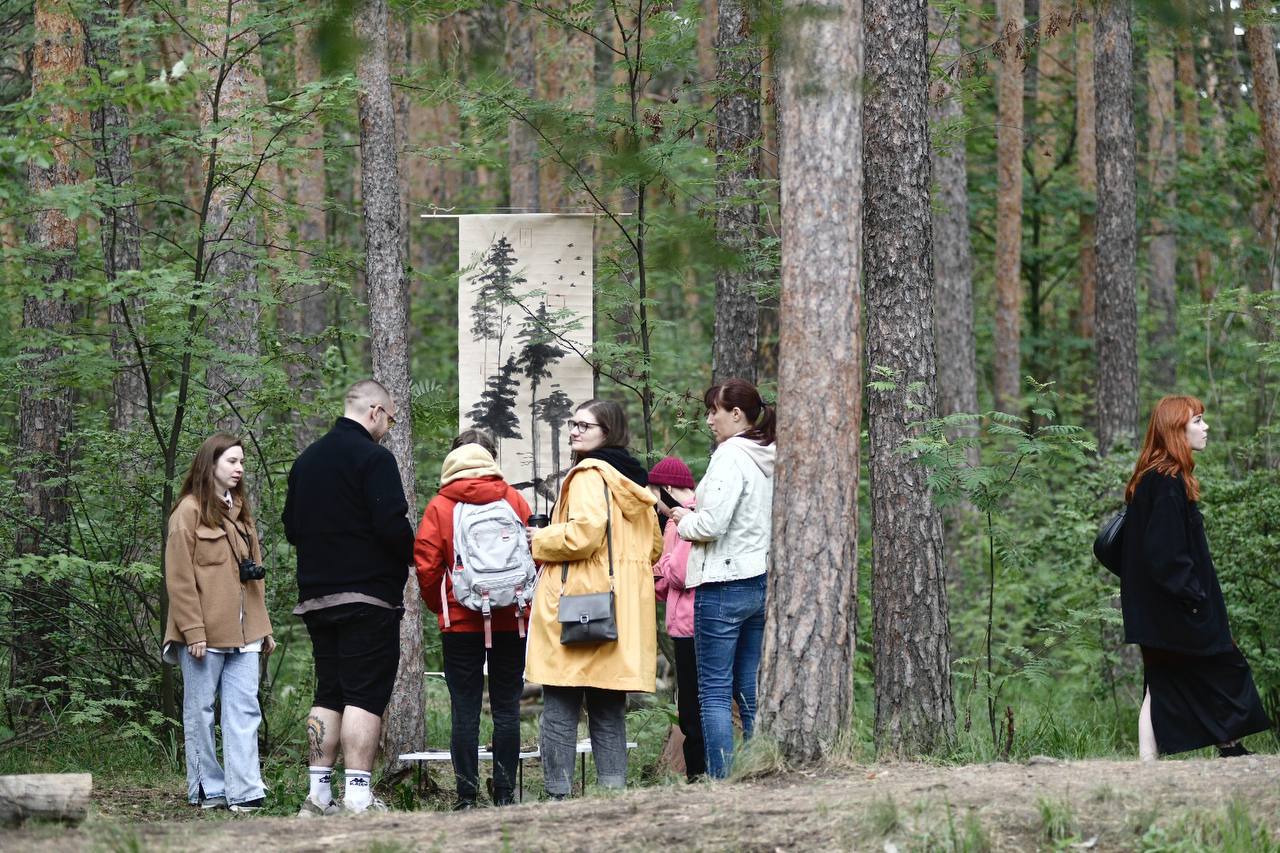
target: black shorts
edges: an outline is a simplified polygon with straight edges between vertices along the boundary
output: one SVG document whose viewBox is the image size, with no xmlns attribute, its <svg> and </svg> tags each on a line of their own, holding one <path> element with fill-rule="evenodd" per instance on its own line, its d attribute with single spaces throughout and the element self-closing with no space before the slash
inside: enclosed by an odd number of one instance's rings
<svg viewBox="0 0 1280 853">
<path fill-rule="evenodd" d="M 312 641 L 316 681 L 314 706 L 341 712 L 347 706 L 357 707 L 379 716 L 384 712 L 392 693 L 400 657 L 400 639 L 399 626 L 402 610 L 385 608 L 365 603 L 353 603 L 312 611 L 302 615 Z"/>
</svg>

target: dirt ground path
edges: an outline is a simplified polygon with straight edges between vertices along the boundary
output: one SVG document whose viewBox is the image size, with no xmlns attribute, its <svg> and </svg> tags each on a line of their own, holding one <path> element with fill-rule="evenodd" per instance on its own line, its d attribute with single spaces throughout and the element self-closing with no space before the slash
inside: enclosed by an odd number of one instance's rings
<svg viewBox="0 0 1280 853">
<path fill-rule="evenodd" d="M 1239 824 L 1280 846 L 1280 755 L 1232 759 L 1171 761 L 1155 763 L 1034 759 L 1030 763 L 935 767 L 921 764 L 878 765 L 779 775 L 752 782 L 687 786 L 678 784 L 569 801 L 463 813 L 417 812 L 306 821 L 277 818 L 248 818 L 135 824 L 93 816 L 79 828 L 35 827 L 0 834 L 0 850 L 164 850 L 234 853 L 263 850 L 300 851 L 339 849 L 347 851 L 562 851 L 703 850 L 721 851 L 922 850 L 1152 849 L 1157 841 L 1187 843 L 1204 836 L 1204 850 L 1219 847 L 1213 840 L 1234 802 Z"/>
</svg>

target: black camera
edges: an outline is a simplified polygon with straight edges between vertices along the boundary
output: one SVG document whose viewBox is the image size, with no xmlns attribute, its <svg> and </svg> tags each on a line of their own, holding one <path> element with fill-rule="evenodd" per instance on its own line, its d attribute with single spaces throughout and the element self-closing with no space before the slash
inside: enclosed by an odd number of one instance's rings
<svg viewBox="0 0 1280 853">
<path fill-rule="evenodd" d="M 265 567 L 256 563 L 250 558 L 242 558 L 239 564 L 239 574 L 241 582 L 256 580 L 263 580 L 265 577 Z"/>
</svg>

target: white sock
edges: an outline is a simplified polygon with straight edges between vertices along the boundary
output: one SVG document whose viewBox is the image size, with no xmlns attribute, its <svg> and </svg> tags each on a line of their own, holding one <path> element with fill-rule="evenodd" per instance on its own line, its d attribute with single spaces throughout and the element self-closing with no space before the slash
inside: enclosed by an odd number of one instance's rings
<svg viewBox="0 0 1280 853">
<path fill-rule="evenodd" d="M 371 780 L 371 771 L 361 771 L 345 770 L 345 785 L 344 804 L 347 809 L 359 811 L 368 807 L 372 803 Z"/>
<path fill-rule="evenodd" d="M 332 767 L 309 766 L 310 785 L 309 798 L 322 807 L 330 804 L 333 800 L 331 783 L 332 779 Z"/>
</svg>

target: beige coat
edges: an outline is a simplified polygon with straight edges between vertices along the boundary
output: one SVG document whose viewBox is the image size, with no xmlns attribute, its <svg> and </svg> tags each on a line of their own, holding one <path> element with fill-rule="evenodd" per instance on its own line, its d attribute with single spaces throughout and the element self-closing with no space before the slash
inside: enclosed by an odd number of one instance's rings
<svg viewBox="0 0 1280 853">
<path fill-rule="evenodd" d="M 600 460 L 585 459 L 573 468 L 564 480 L 551 525 L 535 532 L 532 556 L 543 563 L 531 611 L 526 659 L 527 680 L 551 686 L 584 686 L 625 691 L 654 692 L 656 669 L 656 605 L 651 567 L 661 554 L 662 542 L 652 494 Z M 618 641 L 588 646 L 565 646 L 560 643 L 560 627 L 557 617 L 563 563 L 568 562 L 568 578 L 563 591 L 570 595 L 609 590 L 609 563 L 606 542 L 606 513 L 604 485 L 608 486 L 612 525 L 614 581 Z"/>
<path fill-rule="evenodd" d="M 250 538 L 254 562 L 261 562 L 261 552 L 254 526 L 240 521 L 241 504 L 237 501 L 229 511 L 230 517 L 217 529 L 200 524 L 198 502 L 190 494 L 181 500 L 170 517 L 166 553 L 165 579 L 169 597 L 169 613 L 164 643 L 176 642 L 185 645 L 202 642 L 213 648 L 238 648 L 261 639 L 273 633 L 265 604 L 264 581 L 239 581 L 239 559 L 249 554 L 239 530 Z"/>
</svg>

